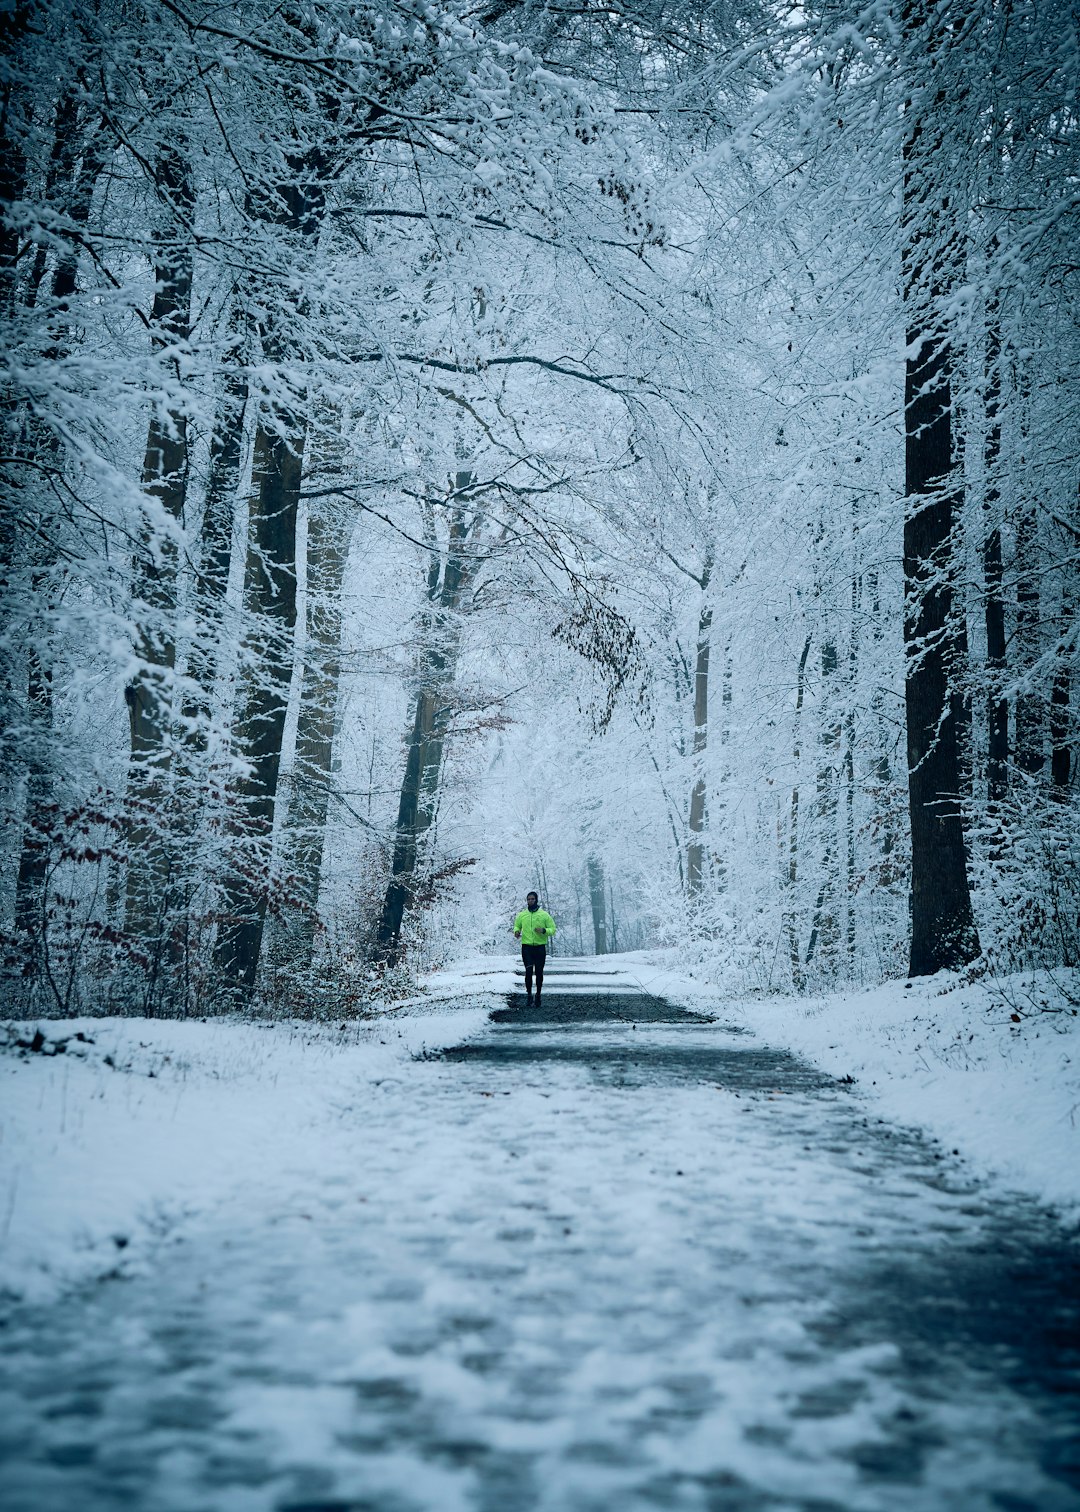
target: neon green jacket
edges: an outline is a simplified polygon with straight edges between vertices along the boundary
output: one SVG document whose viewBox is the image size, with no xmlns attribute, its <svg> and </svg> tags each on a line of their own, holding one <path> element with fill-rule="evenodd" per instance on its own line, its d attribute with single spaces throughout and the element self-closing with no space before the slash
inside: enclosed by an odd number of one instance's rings
<svg viewBox="0 0 1080 1512">
<path fill-rule="evenodd" d="M 545 945 L 556 933 L 555 920 L 544 910 L 539 907 L 536 911 L 522 910 L 516 915 L 513 926 L 515 934 L 520 933 L 522 945 Z"/>
</svg>

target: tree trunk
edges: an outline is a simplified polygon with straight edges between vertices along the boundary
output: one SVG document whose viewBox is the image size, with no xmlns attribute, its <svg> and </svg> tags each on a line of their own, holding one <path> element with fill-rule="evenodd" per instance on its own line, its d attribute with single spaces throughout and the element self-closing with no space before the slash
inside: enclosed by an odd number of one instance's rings
<svg viewBox="0 0 1080 1512">
<path fill-rule="evenodd" d="M 888 862 L 897 850 L 897 837 L 892 806 L 889 795 L 894 781 L 888 752 L 891 741 L 891 723 L 886 713 L 883 689 L 876 684 L 871 697 L 871 705 L 874 716 L 876 752 L 871 764 L 878 801 L 874 815 L 875 825 L 881 835 L 880 852 L 883 862 Z M 872 655 L 878 658 L 883 638 L 880 576 L 876 570 L 869 570 L 866 575 L 867 595 L 870 601 L 870 622 L 872 629 Z M 882 866 L 879 874 L 883 882 L 892 881 L 890 864 Z"/>
<path fill-rule="evenodd" d="M 857 741 L 856 698 L 859 658 L 859 627 L 862 605 L 862 583 L 860 575 L 853 572 L 850 597 L 851 613 L 848 653 L 848 668 L 846 698 L 847 707 L 844 718 L 845 850 L 845 881 L 846 915 L 845 945 L 848 974 L 854 974 L 857 952 L 858 937 L 855 906 L 856 888 L 855 750 Z M 853 547 L 858 537 L 858 521 L 853 509 Z"/>
<path fill-rule="evenodd" d="M 56 104 L 53 144 L 45 176 L 44 197 L 48 205 L 63 204 L 65 193 L 70 193 L 72 203 L 71 214 L 81 230 L 85 225 L 96 178 L 101 166 L 100 149 L 95 139 L 97 127 L 91 127 L 87 142 L 80 138 L 80 103 L 73 92 L 65 91 Z M 49 252 L 48 242 L 42 239 L 37 246 L 26 283 L 24 299 L 27 308 L 35 308 L 44 281 Z M 60 266 L 72 264 L 72 250 L 60 258 Z M 79 172 L 79 157 L 83 156 L 83 172 Z"/>
<path fill-rule="evenodd" d="M 1025 672 L 1037 663 L 1040 653 L 1039 598 L 1036 521 L 1034 511 L 1029 509 L 1020 516 L 1016 530 L 1017 596 L 1016 641 L 1021 668 Z M 1042 697 L 1038 691 L 1026 690 L 1017 692 L 1015 703 L 1015 762 L 1017 769 L 1035 779 L 1042 771 L 1045 764 Z"/>
<path fill-rule="evenodd" d="M 794 717 L 793 766 L 794 778 L 791 795 L 786 884 L 788 892 L 788 902 L 784 918 L 793 984 L 798 991 L 802 990 L 805 981 L 801 962 L 798 935 L 798 916 L 795 891 L 798 875 L 799 845 L 799 810 L 800 806 L 799 771 L 801 756 L 801 720 L 805 694 L 805 671 L 812 638 L 807 636 L 798 664 L 796 698 Z"/>
<path fill-rule="evenodd" d="M 283 883 L 293 913 L 276 934 L 273 949 L 275 959 L 304 971 L 310 967 L 316 934 L 327 815 L 331 791 L 337 711 L 342 624 L 341 590 L 347 561 L 351 521 L 343 524 L 322 511 L 309 514 L 307 538 L 307 600 L 304 669 L 296 738 L 296 751 L 283 837 Z"/>
<path fill-rule="evenodd" d="M 216 962 L 227 978 L 245 990 L 254 987 L 268 903 L 274 815 L 291 677 L 296 616 L 296 525 L 306 428 L 299 415 L 261 416 L 255 438 L 244 602 L 253 627 L 247 646 L 252 660 L 244 670 L 236 730 L 239 751 L 250 767 L 235 789 L 239 839 L 244 843 L 224 887 L 224 914 L 216 947 Z"/>
<path fill-rule="evenodd" d="M 205 751 L 220 650 L 227 590 L 231 570 L 235 507 L 240 486 L 248 386 L 244 373 L 231 368 L 224 374 L 218 399 L 211 446 L 199 552 L 199 570 L 192 601 L 196 630 L 187 672 L 199 690 L 185 701 L 184 722 L 189 750 L 198 755 Z"/>
<path fill-rule="evenodd" d="M 24 968 L 32 976 L 36 976 L 42 964 L 46 906 L 45 894 L 52 825 L 48 819 L 53 797 L 52 774 L 47 755 L 53 724 L 52 671 L 43 666 L 36 648 L 32 647 L 29 654 L 27 715 L 33 734 L 30 764 L 27 773 L 24 803 L 24 818 L 16 885 L 15 926 Z"/>
<path fill-rule="evenodd" d="M 375 953 L 387 963 L 396 963 L 402 955 L 401 931 L 406 911 L 414 900 L 421 844 L 432 823 L 437 805 L 449 692 L 456 670 L 460 629 L 457 619 L 461 598 L 472 574 L 464 548 L 469 533 L 461 507 L 454 507 L 446 558 L 442 569 L 433 546 L 428 574 L 428 598 L 437 607 L 425 617 L 421 638 L 420 676 L 407 738 L 406 762 L 399 799 L 390 876 L 376 933 Z M 469 488 L 471 473 L 456 474 L 455 493 Z"/>
<path fill-rule="evenodd" d="M 711 830 L 713 837 L 713 850 L 715 866 L 713 880 L 716 892 L 721 894 L 727 891 L 729 878 L 727 853 L 730 845 L 730 836 L 728 828 L 729 792 L 732 776 L 730 766 L 731 712 L 733 692 L 733 667 L 730 637 L 724 644 L 721 680 L 721 720 L 720 731 L 721 767 Z"/>
<path fill-rule="evenodd" d="M 405 913 L 411 900 L 417 860 L 419 839 L 422 832 L 420 797 L 422 770 L 426 744 L 433 726 L 435 698 L 431 690 L 421 690 L 416 697 L 397 814 L 391 872 L 376 936 L 376 952 L 389 963 L 396 963 L 400 958 L 402 948 L 400 935 Z"/>
<path fill-rule="evenodd" d="M 960 767 L 956 727 L 948 673 L 953 661 L 952 537 L 955 499 L 952 450 L 951 350 L 945 318 L 936 314 L 950 248 L 947 230 L 953 215 L 938 182 L 945 158 L 944 143 L 925 134 L 925 100 L 909 110 L 910 129 L 904 143 L 904 279 L 908 317 L 905 398 L 905 489 L 907 497 L 904 544 L 907 758 L 912 847 L 910 972 L 914 977 L 964 965 L 980 952 L 970 898 L 960 800 Z M 944 92 L 939 90 L 930 117 L 944 106 Z"/>
<path fill-rule="evenodd" d="M 594 952 L 597 956 L 609 953 L 604 871 L 602 864 L 598 859 L 590 857 L 587 862 L 587 873 L 593 926 Z"/>
<path fill-rule="evenodd" d="M 42 661 L 40 650 L 31 642 L 27 668 L 27 710 L 33 735 L 24 802 L 24 815 L 16 886 L 15 919 L 21 954 L 29 975 L 35 975 L 40 967 L 46 912 L 45 886 L 47 876 L 50 826 L 43 821 L 56 802 L 54 775 L 49 757 L 53 734 L 52 669 Z M 66 194 L 68 218 L 80 229 L 86 227 L 102 162 L 99 148 L 93 137 L 83 146 L 81 166 L 76 131 L 76 112 L 70 95 L 65 95 L 57 109 L 55 137 L 49 171 L 50 189 Z M 76 241 L 61 251 L 50 283 L 56 321 L 55 340 L 47 355 L 59 360 L 67 350 L 67 304 L 78 285 L 79 247 Z M 27 449 L 32 455 L 43 450 L 51 466 L 60 465 L 63 447 L 55 433 L 42 434 L 40 430 L 29 435 Z M 33 573 L 33 596 L 35 601 L 48 592 L 54 562 L 47 558 Z M 44 274 L 44 265 L 35 272 L 39 284 Z M 27 294 L 37 295 L 37 284 L 31 283 Z"/>
<path fill-rule="evenodd" d="M 1071 596 L 1066 592 L 1062 606 L 1063 635 L 1059 661 L 1052 684 L 1050 718 L 1051 752 L 1051 790 L 1054 797 L 1062 801 L 1067 797 L 1071 781 L 1071 731 L 1070 726 L 1071 678 L 1068 658 L 1071 650 L 1071 631 L 1074 613 Z"/>
<path fill-rule="evenodd" d="M 135 651 L 141 666 L 125 691 L 130 727 L 129 803 L 131 812 L 125 912 L 125 930 L 144 939 L 158 936 L 165 921 L 170 873 L 173 865 L 164 813 L 171 756 L 172 674 L 174 668 L 178 556 L 176 542 L 151 519 L 145 529 L 134 569 L 133 596 L 140 608 L 141 620 Z M 192 259 L 188 227 L 172 220 L 159 236 L 151 324 L 155 347 L 162 348 L 186 341 L 190 334 Z M 182 522 L 188 481 L 188 426 L 184 409 L 163 411 L 155 404 L 148 430 L 142 475 L 144 492 L 159 503 L 169 522 Z M 189 165 L 181 151 L 169 150 L 158 159 L 157 178 L 178 211 L 189 212 L 195 203 Z M 168 364 L 171 376 L 179 381 L 179 367 L 175 357 Z"/>
<path fill-rule="evenodd" d="M 1071 777 L 1070 708 L 1070 676 L 1068 667 L 1062 663 L 1056 672 L 1052 688 L 1051 717 L 1051 733 L 1052 745 L 1051 774 L 1052 790 L 1055 797 L 1064 798 L 1068 793 Z"/>
<path fill-rule="evenodd" d="M 956 732 L 958 771 L 958 792 L 961 796 L 961 804 L 970 803 L 974 795 L 974 749 L 973 708 L 967 674 L 971 662 L 966 611 L 961 601 L 962 594 L 954 592 L 953 617 L 948 633 L 950 660 L 946 672 L 951 688 L 950 698 L 952 719 Z M 966 862 L 970 864 L 970 845 L 966 820 L 961 805 L 962 831 Z"/>
<path fill-rule="evenodd" d="M 25 192 L 26 161 L 22 142 L 27 122 L 22 118 L 29 105 L 26 91 L 11 73 L 0 85 L 0 313 L 11 322 L 17 303 L 18 267 L 20 235 L 16 226 L 11 223 L 10 208 Z M 10 608 L 11 571 L 15 563 L 17 534 L 14 509 L 0 507 L 0 609 L 6 614 Z M 18 697 L 14 689 L 21 678 L 17 656 L 12 658 L 6 648 L 0 654 L 0 718 L 5 728 L 13 725 L 18 717 Z M 5 57 L 11 57 L 26 28 L 31 11 L 28 7 L 0 11 L 0 49 Z M 0 413 L 7 412 L 12 404 L 7 394 L 0 402 Z M 59 133 L 54 140 L 54 161 L 59 141 Z M 5 432 L 10 423 L 4 413 Z M 5 762 L 4 779 L 10 779 Z"/>
<path fill-rule="evenodd" d="M 1002 691 L 1006 670 L 1006 631 L 1003 589 L 1003 563 L 1000 521 L 1000 492 L 998 479 L 1001 449 L 1001 355 L 998 300 L 995 296 L 988 300 L 985 365 L 986 375 L 984 469 L 986 479 L 984 497 L 985 534 L 983 552 L 988 689 L 987 706 L 987 797 L 991 806 L 997 806 L 1006 798 L 1008 790 L 1008 703 Z"/>
<path fill-rule="evenodd" d="M 222 888 L 223 913 L 215 947 L 215 963 L 233 992 L 250 993 L 257 976 L 270 893 L 274 825 L 282 747 L 295 654 L 296 600 L 296 525 L 307 431 L 307 393 L 294 393 L 289 401 L 264 402 L 255 430 L 243 606 L 251 627 L 246 638 L 247 664 L 242 671 L 234 730 L 239 754 L 249 767 L 234 789 L 236 850 Z M 319 231 L 325 206 L 324 158 L 315 146 L 285 159 L 291 176 L 277 185 L 263 184 L 253 189 L 248 208 L 254 216 L 293 235 L 299 248 L 310 250 Z M 270 362 L 281 363 L 290 352 L 287 313 L 294 295 L 288 290 L 271 290 L 262 335 L 263 354 Z"/>
<path fill-rule="evenodd" d="M 820 945 L 821 970 L 833 976 L 837 968 L 840 937 L 838 910 L 838 866 L 835 853 L 838 839 L 837 813 L 838 807 L 836 758 L 842 741 L 841 722 L 832 718 L 828 707 L 832 694 L 829 684 L 838 671 L 839 661 L 837 649 L 833 642 L 827 640 L 821 647 L 822 700 L 825 724 L 821 734 L 821 760 L 818 770 L 817 793 L 817 811 L 821 818 L 824 840 L 819 890 L 812 917 L 812 926 L 805 957 L 805 966 L 809 967 Z"/>
<path fill-rule="evenodd" d="M 694 680 L 694 718 L 693 753 L 694 775 L 689 808 L 689 827 L 690 839 L 687 850 L 687 888 L 691 899 L 698 897 L 702 889 L 704 878 L 704 837 L 707 819 L 706 780 L 704 765 L 708 739 L 708 715 L 709 669 L 711 642 L 712 606 L 703 599 L 699 613 Z M 713 564 L 710 552 L 706 557 L 700 580 L 703 597 L 708 593 Z"/>
<path fill-rule="evenodd" d="M 575 911 L 575 930 L 578 956 L 584 956 L 584 940 L 582 924 L 583 908 L 583 895 L 579 872 L 574 868 L 571 872 L 572 884 L 574 889 Z"/>
</svg>

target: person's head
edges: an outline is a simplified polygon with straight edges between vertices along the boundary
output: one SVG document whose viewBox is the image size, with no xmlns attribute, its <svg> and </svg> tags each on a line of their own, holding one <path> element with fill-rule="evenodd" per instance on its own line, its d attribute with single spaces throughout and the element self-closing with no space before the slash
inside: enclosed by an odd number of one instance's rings
<svg viewBox="0 0 1080 1512">
<path fill-rule="evenodd" d="M 526 905 L 528 910 L 533 911 L 537 910 L 538 906 L 538 895 L 535 891 L 531 891 L 527 894 Z"/>
</svg>

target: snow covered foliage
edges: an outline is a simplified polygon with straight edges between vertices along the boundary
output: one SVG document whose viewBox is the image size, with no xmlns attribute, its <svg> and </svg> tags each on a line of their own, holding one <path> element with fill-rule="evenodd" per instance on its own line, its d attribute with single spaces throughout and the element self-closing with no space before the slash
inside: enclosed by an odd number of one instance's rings
<svg viewBox="0 0 1080 1512">
<path fill-rule="evenodd" d="M 2 85 L 0 285 L 4 338 L 0 825 L 5 994 L 24 1012 L 205 1012 L 248 998 L 333 1014 L 371 990 L 372 973 L 506 944 L 507 919 L 534 884 L 578 951 L 702 940 L 733 983 L 800 990 L 987 960 L 996 966 L 1077 964 L 1076 631 L 1077 19 L 1066 5 L 959 3 L 798 8 L 651 0 L 643 5 L 334 0 L 292 6 L 38 1 L 7 10 Z"/>
</svg>

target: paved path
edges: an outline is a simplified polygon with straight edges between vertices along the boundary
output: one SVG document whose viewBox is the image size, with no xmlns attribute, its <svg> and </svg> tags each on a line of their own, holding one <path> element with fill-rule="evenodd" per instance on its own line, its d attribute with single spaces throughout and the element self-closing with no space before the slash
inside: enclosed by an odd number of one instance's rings
<svg viewBox="0 0 1080 1512">
<path fill-rule="evenodd" d="M 486 1035 L 407 1071 L 338 1116 L 351 1160 L 320 1169 L 318 1141 L 298 1153 L 311 1195 L 303 1210 L 254 1204 L 207 1218 L 145 1278 L 106 1283 L 43 1314 L 21 1313 L 6 1328 L 6 1387 L 0 1395 L 0 1501 L 7 1512 L 558 1512 L 627 1512 L 647 1508 L 759 1512 L 1074 1512 L 1080 1508 L 1078 1249 L 1035 1204 L 986 1195 L 960 1164 L 920 1138 L 877 1122 L 852 1090 L 730 1028 L 704 1023 L 617 983 L 551 975 L 540 1015 L 512 995 Z"/>
</svg>

